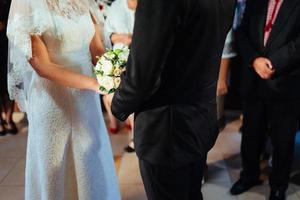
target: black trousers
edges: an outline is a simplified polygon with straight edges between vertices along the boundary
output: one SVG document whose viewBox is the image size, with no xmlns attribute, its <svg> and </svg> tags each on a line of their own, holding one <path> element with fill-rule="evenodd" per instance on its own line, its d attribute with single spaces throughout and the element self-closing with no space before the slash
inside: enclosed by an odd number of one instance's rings
<svg viewBox="0 0 300 200">
<path fill-rule="evenodd" d="M 300 101 L 279 101 L 275 102 L 265 101 L 252 101 L 250 102 L 245 102 L 243 108 L 244 117 L 242 138 L 241 151 L 243 170 L 241 173 L 241 177 L 247 179 L 258 179 L 260 175 L 260 156 L 264 148 L 267 134 L 270 136 L 273 147 L 272 170 L 270 177 L 270 184 L 271 188 L 276 188 L 287 189 L 289 181 L 290 172 L 294 154 L 295 140 L 295 136 L 297 129 L 297 125 L 300 114 Z"/>
<path fill-rule="evenodd" d="M 201 191 L 201 184 L 203 176 L 203 172 L 205 161 L 197 162 L 189 164 L 177 168 L 173 168 L 164 166 L 153 165 L 146 161 L 140 160 L 140 169 L 146 192 L 148 200 L 201 200 L 203 199 Z"/>
</svg>

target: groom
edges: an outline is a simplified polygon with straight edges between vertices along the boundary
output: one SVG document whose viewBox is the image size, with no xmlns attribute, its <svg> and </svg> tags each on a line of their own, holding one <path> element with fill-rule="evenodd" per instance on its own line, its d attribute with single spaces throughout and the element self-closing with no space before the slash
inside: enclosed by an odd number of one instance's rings
<svg viewBox="0 0 300 200">
<path fill-rule="evenodd" d="M 127 70 L 122 76 L 122 84 L 115 93 L 112 103 L 112 112 L 119 119 L 125 121 L 130 114 L 135 113 L 135 145 L 137 154 L 139 158 L 140 168 L 148 199 L 153 200 L 202 200 L 201 187 L 201 181 L 208 151 L 213 146 L 218 134 L 216 116 L 216 88 L 220 61 L 226 35 L 230 28 L 232 22 L 234 6 L 234 0 L 140 0 L 138 4 L 132 45 Z"/>
</svg>

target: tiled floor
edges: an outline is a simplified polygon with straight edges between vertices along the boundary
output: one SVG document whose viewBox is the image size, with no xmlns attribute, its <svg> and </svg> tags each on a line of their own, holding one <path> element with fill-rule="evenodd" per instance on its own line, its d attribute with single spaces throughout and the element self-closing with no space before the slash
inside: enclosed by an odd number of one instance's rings
<svg viewBox="0 0 300 200">
<path fill-rule="evenodd" d="M 209 154 L 208 164 L 209 164 L 206 182 L 203 187 L 204 198 L 207 200 L 263 200 L 267 199 L 269 191 L 267 181 L 263 186 L 257 187 L 242 195 L 234 197 L 229 194 L 228 191 L 233 182 L 238 178 L 240 169 L 240 158 L 239 154 L 240 142 L 240 135 L 238 131 L 240 124 L 240 120 L 236 120 L 229 123 L 223 132 L 221 133 L 215 146 Z M 0 200 L 22 200 L 24 197 L 24 172 L 27 129 L 24 123 L 20 123 L 21 131 L 17 136 L 7 136 L 0 138 Z M 146 200 L 144 188 L 139 174 L 138 165 L 138 161 L 135 154 L 124 154 L 123 148 L 130 139 L 131 135 L 124 130 L 116 135 L 111 135 L 111 139 L 114 153 L 116 158 L 121 192 L 123 200 Z M 292 176 L 292 182 L 288 192 L 288 200 L 300 200 L 300 186 L 294 183 L 300 183 L 300 136 L 296 152 L 296 158 L 294 165 Z M 16 119 L 20 120 L 22 115 L 16 115 Z"/>
</svg>

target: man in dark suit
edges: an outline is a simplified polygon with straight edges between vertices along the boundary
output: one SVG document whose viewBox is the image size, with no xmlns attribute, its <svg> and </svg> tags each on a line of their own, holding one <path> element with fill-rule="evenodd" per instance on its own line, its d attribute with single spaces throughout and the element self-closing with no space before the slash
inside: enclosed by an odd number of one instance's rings
<svg viewBox="0 0 300 200">
<path fill-rule="evenodd" d="M 300 115 L 299 107 L 300 103 L 300 0 L 248 0 L 243 22 L 241 27 L 237 35 L 239 50 L 244 63 L 242 82 L 242 94 L 244 101 L 244 120 L 241 150 L 243 168 L 240 179 L 234 184 L 231 190 L 231 194 L 239 194 L 246 191 L 255 185 L 260 184 L 259 178 L 260 174 L 259 160 L 261 152 L 265 144 L 266 133 L 269 132 L 274 149 L 273 152 L 273 165 L 270 177 L 271 194 L 269 199 L 274 200 L 285 199 L 285 192 L 288 188 L 289 176 L 293 158 L 296 128 L 297 130 L 297 121 Z"/>
<path fill-rule="evenodd" d="M 140 164 L 141 173 L 149 200 L 197 200 L 202 199 L 201 188 L 202 175 L 208 150 L 213 146 L 218 133 L 216 118 L 216 88 L 220 61 L 226 35 L 230 28 L 232 22 L 234 10 L 234 0 L 221 1 L 217 0 L 140 0 L 138 4 L 132 46 L 127 70 L 122 76 L 122 82 L 115 94 L 112 104 L 112 112 L 119 120 L 125 120 L 131 113 L 135 113 L 135 145 Z"/>
</svg>

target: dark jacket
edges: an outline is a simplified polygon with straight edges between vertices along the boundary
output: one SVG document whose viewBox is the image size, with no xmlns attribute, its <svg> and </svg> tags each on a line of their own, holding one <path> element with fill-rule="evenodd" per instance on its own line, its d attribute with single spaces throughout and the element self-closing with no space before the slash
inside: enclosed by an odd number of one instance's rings
<svg viewBox="0 0 300 200">
<path fill-rule="evenodd" d="M 9 12 L 11 1 L 12 0 L 0 0 L 0 21 L 2 22 L 6 22 L 8 18 Z"/>
<path fill-rule="evenodd" d="M 9 12 L 11 1 L 9 0 L 0 0 L 0 26 L 6 25 L 7 23 Z M 0 42 L 3 42 L 5 39 L 5 43 L 6 41 L 7 43 L 6 38 L 7 40 L 6 35 L 6 26 L 5 29 L 0 29 Z"/>
<path fill-rule="evenodd" d="M 178 165 L 205 158 L 208 150 L 213 146 L 218 133 L 216 121 L 216 90 L 220 61 L 226 35 L 231 27 L 234 11 L 234 0 L 139 0 L 137 11 L 130 57 L 127 70 L 122 76 L 122 84 L 115 94 L 112 105 L 113 115 L 124 121 L 130 114 L 135 113 L 135 127 L 134 131 L 136 150 L 139 158 L 155 164 Z"/>
<path fill-rule="evenodd" d="M 241 92 L 244 99 L 251 100 L 259 99 L 280 100 L 291 100 L 300 99 L 300 0 L 284 0 L 277 17 L 268 41 L 265 48 L 263 44 L 264 30 L 268 6 L 268 0 L 249 0 L 247 3 L 246 9 L 243 21 L 241 26 L 237 33 L 237 41 L 239 52 L 243 59 L 243 68 Z M 275 69 L 275 74 L 270 80 L 262 80 L 256 73 L 251 65 L 256 58 L 261 56 L 270 59 Z"/>
<path fill-rule="evenodd" d="M 3 65 L 6 61 L 7 47 L 8 40 L 6 34 L 6 27 L 9 13 L 10 5 L 11 1 L 9 0 L 0 0 L 0 27 L 1 25 L 0 32 L 0 64 Z M 1 54 L 6 53 L 3 55 Z M 6 52 L 4 52 L 5 50 Z"/>
</svg>

